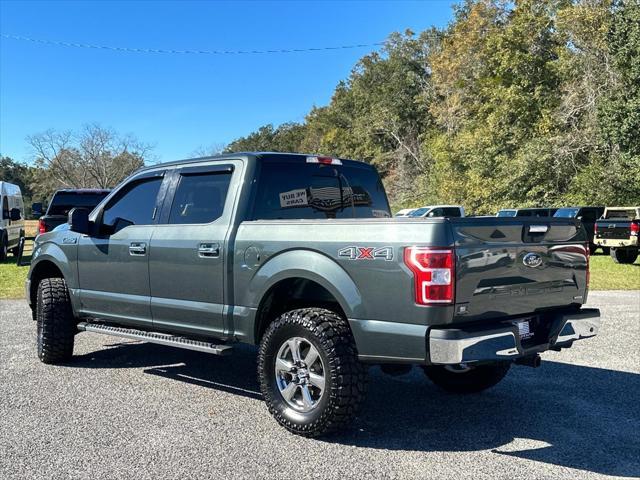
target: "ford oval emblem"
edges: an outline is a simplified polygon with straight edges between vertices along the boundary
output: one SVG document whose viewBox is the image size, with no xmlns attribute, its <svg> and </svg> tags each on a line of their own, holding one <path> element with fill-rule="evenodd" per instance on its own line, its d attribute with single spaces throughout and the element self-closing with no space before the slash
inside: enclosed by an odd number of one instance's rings
<svg viewBox="0 0 640 480">
<path fill-rule="evenodd" d="M 535 253 L 527 253 L 523 258 L 523 263 L 525 266 L 534 268 L 539 266 L 542 265 L 542 258 L 539 254 Z"/>
</svg>

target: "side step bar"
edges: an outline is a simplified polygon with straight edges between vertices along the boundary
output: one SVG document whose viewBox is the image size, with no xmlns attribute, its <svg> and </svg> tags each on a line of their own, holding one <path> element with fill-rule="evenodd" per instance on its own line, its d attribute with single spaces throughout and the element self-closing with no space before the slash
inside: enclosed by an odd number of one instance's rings
<svg viewBox="0 0 640 480">
<path fill-rule="evenodd" d="M 168 334 L 149 332 L 133 329 L 84 322 L 80 322 L 77 326 L 78 330 L 137 340 L 164 345 L 219 355 L 227 355 L 231 353 L 233 347 L 229 345 L 218 345 L 207 342 Z"/>
</svg>

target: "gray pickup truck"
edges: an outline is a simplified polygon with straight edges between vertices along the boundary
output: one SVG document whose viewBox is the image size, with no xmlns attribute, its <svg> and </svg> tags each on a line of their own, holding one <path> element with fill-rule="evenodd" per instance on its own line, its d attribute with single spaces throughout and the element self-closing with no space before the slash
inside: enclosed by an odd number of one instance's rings
<svg viewBox="0 0 640 480">
<path fill-rule="evenodd" d="M 513 363 L 538 366 L 540 352 L 570 347 L 574 341 L 596 335 L 600 322 L 599 310 L 581 308 L 587 299 L 589 272 L 588 239 L 576 219 L 530 218 L 458 218 L 392 219 L 383 185 L 374 167 L 361 162 L 300 154 L 246 153 L 168 163 L 140 170 L 117 187 L 90 214 L 85 208 L 70 211 L 68 226 L 38 236 L 25 290 L 37 324 L 37 353 L 44 364 L 70 360 L 76 334 L 83 330 L 219 354 L 229 354 L 237 341 L 258 345 L 258 379 L 267 407 L 280 424 L 295 433 L 312 437 L 346 426 L 366 394 L 366 364 L 379 364 L 394 373 L 418 364 L 435 384 L 455 393 L 477 392 L 499 383 Z"/>
</svg>

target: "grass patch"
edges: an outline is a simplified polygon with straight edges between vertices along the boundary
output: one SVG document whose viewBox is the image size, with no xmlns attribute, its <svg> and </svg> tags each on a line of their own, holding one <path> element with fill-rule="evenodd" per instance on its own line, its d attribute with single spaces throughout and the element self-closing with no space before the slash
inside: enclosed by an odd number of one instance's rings
<svg viewBox="0 0 640 480">
<path fill-rule="evenodd" d="M 633 265 L 625 265 L 617 264 L 607 255 L 600 255 L 591 256 L 591 275 L 590 290 L 640 290 L 640 257 Z M 29 267 L 20 267 L 16 266 L 14 257 L 10 256 L 7 260 L 0 264 L 0 299 L 24 298 L 24 284 Z"/>
<path fill-rule="evenodd" d="M 634 264 L 630 264 L 624 265 L 615 263 L 609 255 L 593 255 L 590 260 L 590 269 L 591 273 L 590 282 L 590 290 L 640 290 L 640 256 Z"/>
</svg>

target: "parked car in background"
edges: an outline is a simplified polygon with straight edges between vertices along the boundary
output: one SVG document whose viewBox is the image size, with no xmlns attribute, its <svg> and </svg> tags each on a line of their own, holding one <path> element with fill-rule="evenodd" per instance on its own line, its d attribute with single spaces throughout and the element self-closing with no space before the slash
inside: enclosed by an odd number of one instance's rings
<svg viewBox="0 0 640 480">
<path fill-rule="evenodd" d="M 437 205 L 433 206 L 426 206 L 417 208 L 406 216 L 413 218 L 426 217 L 432 218 L 445 217 L 465 217 L 464 207 L 457 205 Z"/>
<path fill-rule="evenodd" d="M 44 215 L 42 217 L 42 204 L 33 204 L 32 209 L 34 216 L 39 217 L 38 234 L 49 232 L 59 225 L 67 222 L 69 211 L 75 207 L 84 208 L 90 211 L 104 199 L 110 191 L 106 189 L 62 189 L 55 192 Z"/>
<path fill-rule="evenodd" d="M 586 231 L 590 240 L 590 244 L 591 252 L 594 252 L 597 246 L 593 241 L 595 225 L 597 220 L 602 216 L 606 208 L 602 206 L 577 206 L 575 207 L 563 207 L 558 209 L 553 216 L 557 218 L 574 218 L 580 220 Z M 609 251 L 605 246 L 602 251 L 608 255 Z"/>
<path fill-rule="evenodd" d="M 637 258 L 639 250 L 639 242 L 638 238 L 640 229 L 640 207 L 607 207 L 601 219 L 596 222 L 595 227 L 595 232 L 593 240 L 594 244 L 601 247 L 610 249 L 610 255 L 616 263 L 633 264 Z"/>
<path fill-rule="evenodd" d="M 24 237 L 24 205 L 20 188 L 16 185 L 4 181 L 0 181 L 0 204 L 1 208 L 0 223 L 0 261 L 5 260 L 10 251 L 15 257 L 18 252 L 18 246 L 22 237 Z"/>
<path fill-rule="evenodd" d="M 394 216 L 397 217 L 405 217 L 409 216 L 410 213 L 416 210 L 415 208 L 406 208 L 408 209 L 403 209 L 397 212 Z"/>
<path fill-rule="evenodd" d="M 495 215 L 498 217 L 549 217 L 553 216 L 558 209 L 556 208 L 515 208 L 511 209 L 502 209 Z"/>
</svg>

